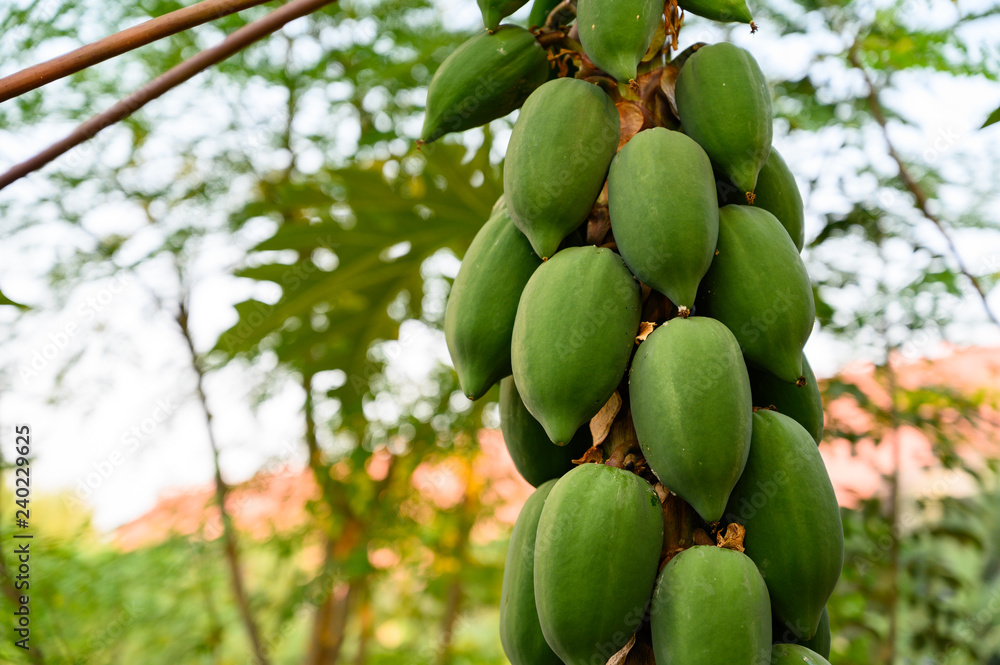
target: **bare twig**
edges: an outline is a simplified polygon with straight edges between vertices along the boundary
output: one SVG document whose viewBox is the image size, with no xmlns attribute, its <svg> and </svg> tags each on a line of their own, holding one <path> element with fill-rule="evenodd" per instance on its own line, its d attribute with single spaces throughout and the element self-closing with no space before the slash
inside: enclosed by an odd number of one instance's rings
<svg viewBox="0 0 1000 665">
<path fill-rule="evenodd" d="M 35 65 L 0 79 L 0 103 L 132 50 L 177 33 L 263 3 L 270 0 L 204 0 L 196 4 L 165 14 L 76 49 L 63 55 Z"/>
<path fill-rule="evenodd" d="M 1000 326 L 1000 317 L 990 309 L 985 290 L 979 280 L 966 266 L 948 230 L 941 219 L 929 209 L 929 198 L 924 190 L 912 175 L 908 167 L 896 149 L 889 135 L 886 118 L 881 103 L 877 87 L 858 56 L 856 44 L 849 51 L 848 56 L 851 64 L 861 72 L 868 88 L 867 101 L 873 117 L 880 127 L 890 156 L 895 162 L 899 171 L 899 176 L 905 187 L 914 197 L 916 207 L 926 219 L 935 225 L 945 240 L 950 251 L 958 266 L 960 273 L 968 279 L 979 296 L 987 315 L 996 325 Z"/>
<path fill-rule="evenodd" d="M 211 449 L 214 469 L 216 502 L 218 503 L 223 530 L 222 535 L 227 563 L 230 569 L 233 592 L 258 665 L 269 665 L 269 660 L 263 649 L 258 627 L 251 611 L 247 592 L 240 565 L 235 530 L 231 516 L 226 507 L 226 500 L 229 489 L 221 474 L 219 447 L 214 434 L 213 415 L 208 405 L 204 387 L 204 370 L 199 362 L 190 332 L 187 305 L 183 296 L 180 300 L 176 321 L 185 340 L 190 357 L 191 364 L 196 376 L 196 394 L 205 419 L 207 433 Z"/>
<path fill-rule="evenodd" d="M 89 139 L 105 128 L 127 117 L 151 101 L 203 71 L 237 53 L 256 41 L 278 30 L 292 20 L 307 15 L 337 0 L 293 0 L 290 3 L 275 10 L 266 16 L 235 31 L 219 44 L 203 51 L 174 67 L 108 109 L 83 123 L 67 136 L 26 161 L 16 165 L 0 176 L 0 189 L 41 168 L 53 160 Z"/>
</svg>

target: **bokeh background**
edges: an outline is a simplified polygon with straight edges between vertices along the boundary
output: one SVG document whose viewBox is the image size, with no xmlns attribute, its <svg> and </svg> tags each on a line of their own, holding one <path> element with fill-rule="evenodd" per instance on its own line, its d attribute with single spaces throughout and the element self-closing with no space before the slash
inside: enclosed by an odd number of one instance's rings
<svg viewBox="0 0 1000 665">
<path fill-rule="evenodd" d="M 42 170 L 0 192 L 0 286 L 5 304 L 0 307 L 0 562 L 0 661 L 14 663 L 504 664 L 496 629 L 506 538 L 530 487 L 516 476 L 499 434 L 495 391 L 473 405 L 458 392 L 441 331 L 445 299 L 463 253 L 501 191 L 501 160 L 514 117 L 415 150 L 427 83 L 442 59 L 481 26 L 473 0 L 345 0 L 284 29 L 163 97 Z M 1000 175 L 1000 124 L 982 127 L 1000 102 L 1000 4 L 985 0 L 763 0 L 754 4 L 758 34 L 688 16 L 680 46 L 729 39 L 753 52 L 773 86 L 777 146 L 798 178 L 807 205 L 805 261 L 815 284 L 819 322 L 806 349 L 828 404 L 824 454 L 843 508 L 847 552 L 842 580 L 830 604 L 834 663 L 1000 664 L 1000 325 Z M 165 39 L 0 105 L 0 168 L 23 160 L 160 73 L 273 8 L 265 5 Z M 175 1 L 15 0 L 0 7 L 0 76 L 184 5 Z M 31 651 L 13 647 L 12 561 L 14 425 L 32 428 Z"/>
</svg>

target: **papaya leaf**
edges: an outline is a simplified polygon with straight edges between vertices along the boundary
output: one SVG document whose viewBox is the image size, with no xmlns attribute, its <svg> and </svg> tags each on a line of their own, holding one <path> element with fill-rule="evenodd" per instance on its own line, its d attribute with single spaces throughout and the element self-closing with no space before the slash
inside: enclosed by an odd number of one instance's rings
<svg viewBox="0 0 1000 665">
<path fill-rule="evenodd" d="M 1000 121 L 1000 107 L 991 112 L 984 123 L 981 128 L 985 128 Z"/>
<path fill-rule="evenodd" d="M 279 285 L 282 294 L 271 304 L 255 298 L 236 305 L 238 321 L 218 338 L 214 351 L 224 357 L 254 357 L 265 349 L 276 354 L 280 363 L 307 374 L 336 369 L 345 373 L 347 381 L 330 395 L 357 407 L 368 390 L 368 381 L 379 368 L 367 352 L 373 342 L 396 338 L 400 316 L 389 316 L 390 306 L 408 303 L 408 316 L 421 316 L 420 299 L 423 263 L 443 247 L 462 255 L 501 192 L 499 168 L 489 162 L 490 137 L 470 158 L 462 146 L 445 143 L 403 159 L 350 164 L 347 168 L 321 172 L 307 182 L 261 182 L 256 196 L 229 220 L 236 228 L 255 217 L 279 217 L 283 220 L 274 233 L 251 250 L 247 263 L 236 275 L 256 281 Z"/>
<path fill-rule="evenodd" d="M 26 305 L 16 302 L 12 300 L 0 292 L 0 305 L 8 305 L 16 307 L 22 310 L 27 310 L 31 308 Z"/>
</svg>

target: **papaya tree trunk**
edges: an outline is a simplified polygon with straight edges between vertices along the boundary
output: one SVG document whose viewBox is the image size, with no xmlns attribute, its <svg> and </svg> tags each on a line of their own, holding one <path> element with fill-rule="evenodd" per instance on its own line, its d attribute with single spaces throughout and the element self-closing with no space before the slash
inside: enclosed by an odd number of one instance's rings
<svg viewBox="0 0 1000 665">
<path fill-rule="evenodd" d="M 462 585 L 457 573 L 456 576 L 449 585 L 445 611 L 442 623 L 442 630 L 438 661 L 442 665 L 447 665 L 451 660 L 451 649 L 454 636 L 454 630 L 460 609 L 462 594 Z"/>
<path fill-rule="evenodd" d="M 357 594 L 355 584 L 348 582 L 330 592 L 317 612 L 308 654 L 304 665 L 333 665 L 338 662 L 343 644 L 351 606 Z"/>
<path fill-rule="evenodd" d="M 358 647 L 354 659 L 354 665 L 363 665 L 367 657 L 367 648 L 374 631 L 374 610 L 372 606 L 371 593 L 367 585 L 363 585 L 359 593 L 359 601 L 358 613 L 360 624 Z"/>
</svg>

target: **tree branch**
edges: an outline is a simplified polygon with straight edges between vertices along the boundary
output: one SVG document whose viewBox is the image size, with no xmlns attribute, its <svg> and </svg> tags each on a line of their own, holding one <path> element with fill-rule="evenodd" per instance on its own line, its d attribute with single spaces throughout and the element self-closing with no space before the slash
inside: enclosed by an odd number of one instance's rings
<svg viewBox="0 0 1000 665">
<path fill-rule="evenodd" d="M 269 660 L 263 650 L 258 627 L 253 616 L 240 566 L 234 525 L 225 504 L 229 489 L 221 474 L 219 448 L 214 435 L 213 418 L 204 390 L 204 370 L 199 363 L 190 332 L 187 305 L 181 296 L 176 321 L 185 340 L 190 357 L 192 367 L 196 375 L 196 394 L 206 422 L 207 433 L 211 449 L 214 469 L 216 502 L 218 503 L 223 530 L 222 535 L 226 559 L 230 569 L 233 592 L 258 665 L 269 665 Z"/>
<path fill-rule="evenodd" d="M 0 176 L 0 189 L 41 168 L 58 157 L 91 138 L 107 127 L 129 116 L 149 102 L 212 66 L 224 60 L 264 37 L 278 30 L 291 21 L 311 13 L 337 0 L 293 0 L 288 4 L 277 9 L 266 16 L 245 26 L 234 32 L 217 45 L 203 51 L 174 67 L 103 112 L 94 116 L 77 127 L 71 134 L 29 159 L 15 166 Z"/>
<path fill-rule="evenodd" d="M 966 266 L 948 230 L 941 219 L 929 209 L 929 197 L 910 172 L 908 167 L 896 149 L 889 135 L 886 118 L 880 101 L 878 89 L 857 54 L 857 44 L 849 49 L 848 57 L 851 64 L 862 73 L 868 89 L 867 100 L 873 117 L 881 129 L 890 156 L 895 162 L 899 171 L 899 176 L 905 187 L 914 197 L 916 207 L 927 220 L 934 224 L 947 243 L 949 250 L 956 262 L 960 271 L 971 283 L 982 302 L 987 315 L 996 325 L 1000 327 L 1000 317 L 990 309 L 985 290 L 979 280 Z"/>
<path fill-rule="evenodd" d="M 269 1 L 265 0 L 204 0 L 194 5 L 165 14 L 76 49 L 63 55 L 35 65 L 0 79 L 0 103 L 142 46 L 191 28 Z"/>
</svg>

